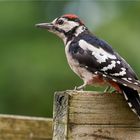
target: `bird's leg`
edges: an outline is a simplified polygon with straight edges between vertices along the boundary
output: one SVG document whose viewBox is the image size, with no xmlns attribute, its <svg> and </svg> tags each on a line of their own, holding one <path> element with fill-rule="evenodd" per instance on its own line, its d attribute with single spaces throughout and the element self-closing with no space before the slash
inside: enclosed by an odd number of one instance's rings
<svg viewBox="0 0 140 140">
<path fill-rule="evenodd" d="M 84 84 L 78 87 L 75 87 L 74 90 L 84 90 L 87 84 L 85 81 Z"/>
<path fill-rule="evenodd" d="M 107 86 L 105 90 L 104 89 L 105 94 L 107 91 L 108 93 L 111 88 L 111 86 Z"/>
</svg>

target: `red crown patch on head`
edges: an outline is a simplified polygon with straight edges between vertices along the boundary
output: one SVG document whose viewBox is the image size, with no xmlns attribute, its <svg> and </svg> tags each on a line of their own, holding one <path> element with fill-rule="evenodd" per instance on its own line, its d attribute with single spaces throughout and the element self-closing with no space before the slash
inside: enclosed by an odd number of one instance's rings
<svg viewBox="0 0 140 140">
<path fill-rule="evenodd" d="M 81 25 L 84 24 L 79 18 L 77 15 L 73 14 L 66 14 L 61 17 L 67 18 L 71 20 L 75 20 L 73 21 L 77 20 Z"/>
<path fill-rule="evenodd" d="M 76 15 L 74 14 L 73 14 L 66 14 L 62 16 L 70 19 L 80 18 Z"/>
</svg>

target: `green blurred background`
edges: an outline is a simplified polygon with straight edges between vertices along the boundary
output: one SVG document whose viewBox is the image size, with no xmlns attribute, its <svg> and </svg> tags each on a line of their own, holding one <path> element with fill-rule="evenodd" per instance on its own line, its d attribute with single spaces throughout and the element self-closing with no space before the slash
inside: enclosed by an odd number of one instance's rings
<svg viewBox="0 0 140 140">
<path fill-rule="evenodd" d="M 114 1 L 116 2 L 106 1 L 92 1 L 88 0 L 54 1 L 8 1 L 0 1 L 0 113 L 5 114 L 12 114 L 47 117 L 52 117 L 53 96 L 55 91 L 70 89 L 74 89 L 74 86 L 82 84 L 82 81 L 70 70 L 65 57 L 63 42 L 59 38 L 45 30 L 38 29 L 33 26 L 37 23 L 49 21 L 65 13 L 74 13 L 79 15 L 93 33 L 107 41 L 110 44 L 129 62 L 139 76 L 140 76 L 140 54 L 139 56 L 140 48 L 140 2 Z"/>
</svg>

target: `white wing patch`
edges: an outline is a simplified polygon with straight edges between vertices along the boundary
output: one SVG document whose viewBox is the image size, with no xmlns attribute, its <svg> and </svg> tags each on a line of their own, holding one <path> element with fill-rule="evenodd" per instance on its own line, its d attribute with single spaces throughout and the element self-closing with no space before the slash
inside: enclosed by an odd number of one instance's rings
<svg viewBox="0 0 140 140">
<path fill-rule="evenodd" d="M 121 64 L 121 62 L 119 61 L 116 62 L 119 64 Z"/>
<path fill-rule="evenodd" d="M 132 81 L 131 81 L 127 78 L 121 78 L 124 80 L 130 83 L 132 83 Z"/>
<path fill-rule="evenodd" d="M 90 44 L 83 40 L 80 40 L 79 42 L 79 46 L 84 50 L 88 50 L 92 52 L 92 54 L 97 60 L 97 62 L 102 63 L 102 62 L 106 62 L 106 60 L 110 58 L 111 59 L 115 59 L 113 60 L 117 59 L 116 56 L 111 54 L 107 52 L 101 48 L 94 47 L 94 46 Z"/>
<path fill-rule="evenodd" d="M 118 73 L 114 73 L 109 75 L 116 76 L 124 76 L 126 73 L 126 69 L 122 67 L 121 70 L 123 70 Z"/>
<path fill-rule="evenodd" d="M 138 82 L 134 82 L 135 85 L 139 85 Z"/>
<path fill-rule="evenodd" d="M 105 71 L 106 71 L 115 67 L 116 67 L 116 62 L 114 60 L 110 62 L 112 63 L 108 65 L 109 66 L 104 67 L 100 70 Z"/>
<path fill-rule="evenodd" d="M 128 78 L 128 80 L 132 80 L 132 78 Z"/>
</svg>

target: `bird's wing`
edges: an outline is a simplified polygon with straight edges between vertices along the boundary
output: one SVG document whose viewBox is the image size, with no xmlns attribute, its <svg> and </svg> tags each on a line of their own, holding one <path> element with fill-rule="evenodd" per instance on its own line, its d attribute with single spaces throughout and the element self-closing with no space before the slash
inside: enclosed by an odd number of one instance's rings
<svg viewBox="0 0 140 140">
<path fill-rule="evenodd" d="M 84 39 L 81 39 L 77 42 L 71 43 L 71 48 L 70 46 L 69 51 L 74 59 L 80 63 L 81 67 L 84 67 L 89 71 L 95 74 L 99 74 L 108 79 L 110 79 L 113 81 L 129 87 L 134 89 L 140 91 L 140 82 L 132 69 L 127 62 L 116 53 L 113 50 L 107 43 L 101 40 L 101 43 L 99 39 L 96 39 L 97 42 L 93 41 L 93 39 L 92 38 L 90 42 Z"/>
</svg>

